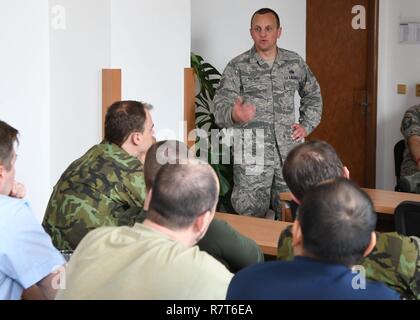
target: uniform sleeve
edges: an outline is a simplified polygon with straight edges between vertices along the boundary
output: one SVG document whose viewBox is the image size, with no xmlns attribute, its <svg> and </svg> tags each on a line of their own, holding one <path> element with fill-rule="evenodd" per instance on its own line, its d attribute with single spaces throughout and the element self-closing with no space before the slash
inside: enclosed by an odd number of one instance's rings
<svg viewBox="0 0 420 320">
<path fill-rule="evenodd" d="M 285 229 L 284 229 L 280 235 L 278 242 L 277 253 L 277 259 L 280 260 L 286 260 L 288 261 L 293 260 L 294 254 L 293 256 L 292 237 L 292 226 L 289 226 Z"/>
<path fill-rule="evenodd" d="M 410 108 L 406 111 L 401 124 L 401 132 L 403 135 L 405 139 L 407 139 L 411 136 L 416 135 L 420 135 L 420 106 L 415 106 Z"/>
<path fill-rule="evenodd" d="M 235 272 L 247 266 L 264 261 L 264 256 L 261 250 L 254 240 L 248 238 L 242 235 L 224 221 L 215 218 L 211 223 L 204 237 L 199 241 L 198 245 L 201 250 L 205 251 L 224 264 L 231 272 Z"/>
<path fill-rule="evenodd" d="M 27 288 L 35 284 L 51 273 L 57 268 L 65 263 L 64 259 L 60 253 L 53 247 L 50 237 L 45 232 L 37 221 L 29 207 L 26 203 L 22 204 L 13 216 L 13 220 L 9 222 L 10 228 L 3 230 L 0 236 L 0 268 L 2 272 L 22 285 L 22 287 Z"/>
<path fill-rule="evenodd" d="M 227 66 L 224 71 L 214 98 L 214 103 L 215 109 L 214 113 L 215 117 L 215 121 L 218 126 L 222 128 L 226 128 L 235 127 L 235 124 L 233 120 L 231 115 L 233 106 L 235 100 L 239 95 L 239 76 L 232 63 L 230 62 Z"/>
<path fill-rule="evenodd" d="M 407 282 L 409 283 L 409 287 L 415 299 L 420 300 L 420 238 L 413 236 L 409 237 L 404 237 L 405 239 L 403 242 L 402 258 L 400 264 L 401 270 L 408 269 L 407 276 Z M 410 270 L 414 271 L 411 274 Z M 407 264 L 409 265 L 407 269 Z"/>
<path fill-rule="evenodd" d="M 299 109 L 300 113 L 299 123 L 305 128 L 309 135 L 319 124 L 321 120 L 322 114 L 322 110 L 323 106 L 321 93 L 319 84 L 315 77 L 311 71 L 308 65 L 301 59 L 301 69 L 303 73 L 301 81 L 299 85 L 299 94 L 301 98 L 300 107 Z"/>
<path fill-rule="evenodd" d="M 395 232 L 389 233 L 377 233 L 377 241 L 374 250 L 364 259 L 362 264 L 365 268 L 367 277 L 373 280 L 381 282 L 399 292 L 404 298 L 411 299 L 420 299 L 420 239 L 416 237 L 409 237 L 400 235 Z"/>
<path fill-rule="evenodd" d="M 126 225 L 131 226 L 137 221 L 144 220 L 143 208 L 146 195 L 146 190 L 145 185 L 144 176 L 142 172 L 139 173 L 131 174 L 123 177 L 122 182 L 122 186 L 118 196 L 122 202 L 127 205 L 128 209 L 119 212 L 115 212 L 117 220 L 117 225 L 122 226 Z"/>
</svg>

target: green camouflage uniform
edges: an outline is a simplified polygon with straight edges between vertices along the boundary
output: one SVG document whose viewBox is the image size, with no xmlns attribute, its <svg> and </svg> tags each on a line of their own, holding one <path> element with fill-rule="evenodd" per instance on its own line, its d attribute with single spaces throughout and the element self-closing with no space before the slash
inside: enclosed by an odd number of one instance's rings
<svg viewBox="0 0 420 320">
<path fill-rule="evenodd" d="M 232 203 L 236 211 L 242 214 L 260 216 L 264 216 L 270 206 L 270 197 L 275 210 L 279 212 L 278 193 L 288 190 L 282 176 L 282 165 L 288 153 L 297 143 L 292 140 L 292 124 L 296 123 L 294 102 L 295 92 L 299 93 L 301 99 L 299 123 L 305 128 L 309 135 L 320 122 L 322 111 L 322 99 L 318 83 L 307 65 L 299 55 L 293 52 L 278 48 L 278 53 L 272 67 L 259 56 L 254 47 L 230 61 L 225 69 L 214 99 L 216 124 L 223 128 L 237 128 L 242 136 L 244 129 L 251 129 L 253 139 L 245 138 L 242 142 L 244 149 L 252 150 L 253 154 L 258 151 L 264 150 L 263 163 L 252 161 L 240 161 L 235 153 L 234 174 L 234 186 L 232 196 Z M 256 116 L 252 121 L 239 125 L 234 123 L 231 117 L 232 108 L 235 100 L 238 96 L 242 96 L 245 102 L 253 103 L 256 107 Z M 264 144 L 256 145 L 253 141 L 257 133 L 257 129 L 264 129 Z M 242 145 L 235 144 L 235 148 L 242 148 Z"/>
<path fill-rule="evenodd" d="M 116 145 L 107 142 L 103 142 L 94 146 L 84 155 L 69 166 L 62 175 L 55 187 L 49 201 L 43 223 L 43 227 L 52 238 L 54 245 L 61 250 L 74 250 L 83 237 L 91 230 L 101 226 L 133 225 L 141 213 L 146 193 L 143 172 L 143 166 L 140 161 Z"/>
<path fill-rule="evenodd" d="M 408 109 L 405 114 L 402 121 L 401 126 L 401 131 L 406 141 L 406 147 L 404 152 L 403 161 L 401 166 L 401 170 L 400 174 L 402 177 L 411 175 L 419 171 L 416 162 L 412 158 L 410 151 L 407 145 L 407 139 L 411 136 L 416 135 L 420 135 L 420 105 L 416 105 Z"/>
<path fill-rule="evenodd" d="M 420 299 L 420 239 L 416 237 L 408 237 L 399 235 L 396 233 L 381 233 L 377 232 L 377 242 L 376 246 L 370 255 L 362 260 L 361 265 L 365 268 L 367 277 L 372 280 L 381 282 L 392 288 L 401 294 L 403 298 L 410 299 Z M 293 260 L 292 238 L 291 225 L 282 232 L 279 239 L 277 259 L 281 260 Z"/>
</svg>

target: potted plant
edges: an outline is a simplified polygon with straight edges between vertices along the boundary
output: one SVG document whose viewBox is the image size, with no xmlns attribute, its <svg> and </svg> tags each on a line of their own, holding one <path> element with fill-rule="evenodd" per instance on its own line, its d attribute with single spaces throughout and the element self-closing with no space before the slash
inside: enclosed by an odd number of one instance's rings
<svg viewBox="0 0 420 320">
<path fill-rule="evenodd" d="M 219 202 L 217 210 L 223 212 L 234 212 L 231 202 L 231 198 L 233 182 L 233 160 L 231 155 L 230 148 L 222 143 L 222 135 L 218 134 L 214 135 L 216 129 L 220 133 L 220 128 L 216 125 L 213 110 L 213 101 L 216 89 L 220 81 L 221 75 L 219 71 L 209 63 L 205 62 L 203 58 L 197 54 L 191 53 L 191 66 L 194 70 L 197 81 L 197 93 L 195 98 L 196 110 L 196 128 L 207 131 L 207 143 L 201 144 L 199 140 L 204 138 L 197 137 L 196 145 L 206 145 L 206 151 L 198 147 L 197 152 L 198 157 L 202 156 L 201 152 L 207 153 L 207 158 L 208 162 L 213 168 L 219 177 L 220 185 L 220 191 Z M 230 158 L 229 164 L 224 164 L 222 160 L 227 153 Z"/>
</svg>

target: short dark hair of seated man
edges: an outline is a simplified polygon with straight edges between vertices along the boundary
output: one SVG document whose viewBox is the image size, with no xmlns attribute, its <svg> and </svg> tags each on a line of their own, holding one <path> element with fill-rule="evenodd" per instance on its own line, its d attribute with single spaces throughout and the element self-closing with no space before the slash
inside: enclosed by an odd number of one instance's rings
<svg viewBox="0 0 420 320">
<path fill-rule="evenodd" d="M 208 211 L 214 213 L 218 200 L 219 189 L 215 181 L 218 181 L 212 173 L 207 170 L 201 170 L 201 166 L 191 166 L 184 164 L 177 165 L 165 164 L 159 171 L 156 176 L 156 180 L 152 190 L 152 194 L 146 219 L 150 220 L 157 224 L 164 226 L 171 229 L 181 229 L 191 225 L 195 218 L 200 214 Z M 196 170 L 194 174 L 189 173 L 190 170 Z M 171 175 L 168 174 L 168 170 L 171 170 Z"/>
<path fill-rule="evenodd" d="M 193 160 L 188 160 L 187 164 L 164 164 L 157 174 L 152 190 L 153 195 L 149 207 L 147 218 L 143 223 L 137 223 L 133 226 L 99 228 L 89 233 L 80 243 L 70 261 L 67 270 L 66 289 L 58 292 L 57 299 L 224 299 L 232 275 L 222 264 L 212 257 L 199 250 L 195 245 L 203 236 L 214 216 L 219 194 L 219 186 L 217 177 L 213 169 L 207 164 L 203 164 Z"/>
<path fill-rule="evenodd" d="M 347 179 L 339 178 L 339 179 L 323 183 L 312 189 L 304 198 L 298 210 L 297 222 L 294 227 L 293 234 L 294 247 L 299 247 L 298 254 L 315 257 L 322 260 L 343 265 L 350 267 L 360 262 L 361 258 L 369 253 L 375 245 L 376 239 L 375 229 L 377 218 L 372 202 L 368 195 L 353 182 Z"/>
<path fill-rule="evenodd" d="M 297 200 L 302 199 L 304 195 L 316 185 L 324 181 L 345 176 L 348 171 L 339 158 L 333 147 L 326 142 L 314 140 L 300 145 L 291 150 L 286 159 L 283 168 L 283 176 L 286 183 L 293 195 Z"/>
<path fill-rule="evenodd" d="M 5 122 L 0 120 L 0 280 L 0 300 L 37 299 L 53 299 L 56 293 L 55 280 L 60 276 L 52 271 L 56 268 L 60 268 L 65 262 L 60 253 L 53 247 L 50 237 L 45 233 L 27 201 L 23 199 L 24 195 L 17 191 L 15 176 L 16 172 L 15 165 L 17 157 L 15 148 L 18 144 L 18 130 L 14 128 Z"/>
<path fill-rule="evenodd" d="M 280 261 L 255 265 L 242 270 L 235 275 L 230 284 L 227 295 L 227 299 L 318 299 L 322 300 L 349 299 L 365 300 L 378 299 L 399 299 L 399 295 L 381 283 L 371 282 L 364 279 L 354 280 L 356 276 L 350 268 L 357 264 L 363 256 L 368 255 L 375 245 L 376 237 L 374 230 L 376 223 L 376 215 L 371 199 L 356 184 L 347 179 L 341 178 L 326 182 L 315 187 L 305 195 L 298 211 L 298 216 L 293 225 L 293 240 L 292 244 L 295 257 L 292 261 Z"/>
<path fill-rule="evenodd" d="M 254 240 L 248 238 L 242 235 L 225 222 L 216 218 L 211 221 L 211 222 L 205 235 L 198 243 L 199 248 L 208 253 L 221 262 L 233 273 L 247 266 L 264 260 L 264 256 L 261 250 Z M 144 175 L 146 187 L 148 194 L 145 201 L 144 207 L 147 211 L 149 201 L 151 197 L 151 191 L 157 174 L 160 168 L 166 163 L 185 163 L 188 158 L 194 158 L 194 154 L 188 149 L 187 145 L 179 141 L 170 140 L 160 141 L 151 146 L 147 152 L 144 165 Z M 137 222 L 142 222 L 144 218 L 143 215 Z"/>
<path fill-rule="evenodd" d="M 74 250 L 80 241 L 89 231 L 101 226 L 128 225 L 133 225 L 142 208 L 145 197 L 145 189 L 143 175 L 143 161 L 148 148 L 155 142 L 153 124 L 150 112 L 151 106 L 145 103 L 134 101 L 118 101 L 111 105 L 107 112 L 105 120 L 105 139 L 99 144 L 92 147 L 81 157 L 71 163 L 61 176 L 54 188 L 47 207 L 43 223 L 44 228 L 51 236 L 55 246 L 61 250 Z"/>
<path fill-rule="evenodd" d="M 371 254 L 362 260 L 362 264 L 365 268 L 367 277 L 373 280 L 383 282 L 400 293 L 406 298 L 415 298 L 420 299 L 420 251 L 420 239 L 413 237 L 406 237 L 393 232 L 383 233 L 377 231 L 377 244 Z M 348 170 L 343 164 L 333 147 L 324 141 L 308 141 L 294 148 L 289 154 L 285 161 L 283 172 L 285 180 L 294 196 L 295 201 L 299 204 L 304 195 L 314 187 L 323 182 L 341 177 L 349 178 L 350 174 Z M 291 228 L 286 228 L 279 237 L 278 250 L 278 260 L 289 260 L 293 258 Z"/>
</svg>

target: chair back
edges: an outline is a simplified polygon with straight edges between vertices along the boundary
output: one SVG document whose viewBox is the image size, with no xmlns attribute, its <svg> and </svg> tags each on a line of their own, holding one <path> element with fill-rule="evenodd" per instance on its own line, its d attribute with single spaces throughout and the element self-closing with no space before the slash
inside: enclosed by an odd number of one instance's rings
<svg viewBox="0 0 420 320">
<path fill-rule="evenodd" d="M 420 202 L 410 201 L 403 201 L 396 207 L 394 213 L 394 217 L 395 227 L 397 232 L 402 235 L 409 236 L 415 236 L 420 237 Z"/>
<path fill-rule="evenodd" d="M 395 144 L 394 149 L 394 166 L 395 170 L 396 182 L 395 191 L 401 191 L 399 185 L 400 173 L 401 167 L 403 160 L 403 156 L 405 149 L 405 141 L 406 140 L 402 139 Z"/>
</svg>

